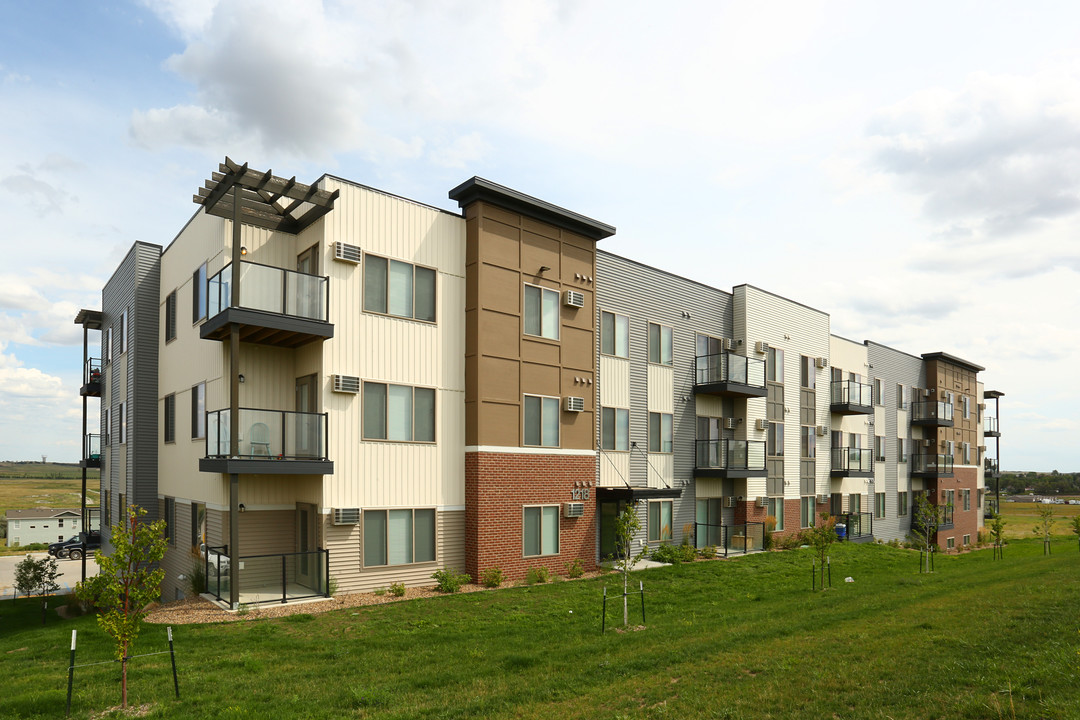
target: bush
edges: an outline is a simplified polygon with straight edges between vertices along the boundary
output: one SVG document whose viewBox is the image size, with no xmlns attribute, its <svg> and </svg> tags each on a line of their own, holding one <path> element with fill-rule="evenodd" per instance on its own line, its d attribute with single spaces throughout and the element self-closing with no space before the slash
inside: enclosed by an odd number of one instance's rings
<svg viewBox="0 0 1080 720">
<path fill-rule="evenodd" d="M 482 585 L 487 588 L 495 588 L 500 586 L 503 581 L 503 573 L 500 567 L 494 566 L 486 569 L 481 573 L 480 580 Z"/>
<path fill-rule="evenodd" d="M 449 593 L 455 593 L 465 584 L 469 582 L 472 578 L 467 574 L 458 574 L 449 568 L 444 568 L 433 573 L 431 577 L 437 581 L 437 588 L 440 592 Z"/>
<path fill-rule="evenodd" d="M 550 579 L 550 572 L 548 568 L 541 566 L 537 566 L 529 569 L 526 577 L 526 581 L 529 585 L 547 583 Z"/>
<path fill-rule="evenodd" d="M 804 545 L 810 545 L 810 533 L 805 529 L 797 532 L 791 533 L 776 541 L 775 545 L 781 549 L 786 550 L 791 550 L 796 549 Z"/>
<path fill-rule="evenodd" d="M 574 560 L 566 564 L 566 573 L 569 578 L 579 578 L 583 576 L 584 572 L 584 564 L 582 558 L 575 558 Z"/>
<path fill-rule="evenodd" d="M 763 549 L 768 550 L 772 549 L 774 544 L 773 539 L 773 531 L 775 530 L 777 522 L 775 516 L 769 515 L 765 518 L 763 532 Z"/>
<path fill-rule="evenodd" d="M 403 597 L 406 593 L 406 589 L 403 583 L 398 583 L 390 584 L 389 590 L 390 594 L 396 597 Z"/>
<path fill-rule="evenodd" d="M 197 596 L 206 591 L 206 567 L 199 551 L 197 548 L 192 548 L 190 555 L 190 567 L 185 579 L 186 588 L 192 596 Z"/>
<path fill-rule="evenodd" d="M 709 559 L 714 559 L 717 554 L 717 549 L 715 545 L 708 545 L 700 550 L 700 554 L 702 558 Z"/>
<path fill-rule="evenodd" d="M 696 559 L 696 550 L 691 546 L 687 544 L 674 545 L 672 544 L 663 544 L 651 549 L 649 556 L 653 561 L 671 564 L 678 564 L 682 562 L 691 562 Z"/>
</svg>

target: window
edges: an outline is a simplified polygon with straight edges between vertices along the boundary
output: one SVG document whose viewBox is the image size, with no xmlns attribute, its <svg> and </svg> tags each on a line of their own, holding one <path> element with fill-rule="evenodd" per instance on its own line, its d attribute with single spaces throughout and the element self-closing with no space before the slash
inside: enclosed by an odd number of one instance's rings
<svg viewBox="0 0 1080 720">
<path fill-rule="evenodd" d="M 884 406 L 884 398 L 883 381 L 880 379 L 874 379 L 873 384 L 874 404 L 880 406 Z"/>
<path fill-rule="evenodd" d="M 394 510 L 364 510 L 363 515 L 363 543 L 364 563 L 365 567 L 431 562 L 435 561 L 435 509 L 398 509 Z"/>
<path fill-rule="evenodd" d="M 649 452 L 668 453 L 673 452 L 673 415 L 665 413 L 649 413 Z"/>
<path fill-rule="evenodd" d="M 947 549 L 954 549 L 955 545 L 955 539 L 954 537 L 950 537 L 948 538 L 947 539 Z"/>
<path fill-rule="evenodd" d="M 167 497 L 164 500 L 164 514 L 165 526 L 164 535 L 169 546 L 175 546 L 175 530 L 176 526 L 175 507 L 175 498 Z"/>
<path fill-rule="evenodd" d="M 963 395 L 961 396 L 962 410 L 962 416 L 965 420 L 970 418 L 970 400 L 969 396 Z"/>
<path fill-rule="evenodd" d="M 119 493 L 118 498 L 118 513 L 120 522 L 125 522 L 128 517 L 128 509 L 125 494 L 123 493 Z"/>
<path fill-rule="evenodd" d="M 104 408 L 103 421 L 104 435 L 101 439 L 101 444 L 104 446 L 109 445 L 111 441 L 111 435 L 112 431 L 111 424 L 111 416 L 109 408 Z"/>
<path fill-rule="evenodd" d="M 559 551 L 559 514 L 560 506 L 556 505 L 523 507 L 523 556 L 557 555 Z"/>
<path fill-rule="evenodd" d="M 896 388 L 897 392 L 897 409 L 903 410 L 907 410 L 907 403 L 905 397 L 905 388 L 903 384 L 897 384 Z"/>
<path fill-rule="evenodd" d="M 110 493 L 108 489 L 102 490 L 99 502 L 102 515 L 101 521 L 103 526 L 107 527 L 111 525 L 111 516 Z"/>
<path fill-rule="evenodd" d="M 770 497 L 768 500 L 768 515 L 775 519 L 775 531 L 784 531 L 784 497 Z"/>
<path fill-rule="evenodd" d="M 629 451 L 629 409 L 603 407 L 601 413 L 601 450 Z"/>
<path fill-rule="evenodd" d="M 103 362 L 107 364 L 111 361 L 111 347 L 112 329 L 111 328 L 106 328 L 103 334 L 101 346 L 103 357 Z"/>
<path fill-rule="evenodd" d="M 908 513 L 908 493 L 905 491 L 900 491 L 897 496 L 897 517 L 905 517 Z"/>
<path fill-rule="evenodd" d="M 784 350 L 770 346 L 767 353 L 767 380 L 773 382 L 780 383 L 784 383 L 784 369 L 783 365 L 784 359 Z"/>
<path fill-rule="evenodd" d="M 848 509 L 850 513 L 861 513 L 861 494 L 850 494 L 849 497 L 849 507 Z"/>
<path fill-rule="evenodd" d="M 906 463 L 908 454 L 907 445 L 907 440 L 904 438 L 897 438 L 897 463 Z"/>
<path fill-rule="evenodd" d="M 117 416 L 118 424 L 118 441 L 121 445 L 127 442 L 127 422 L 126 403 L 121 401 L 118 406 Z"/>
<path fill-rule="evenodd" d="M 529 446 L 557 447 L 559 443 L 559 426 L 560 422 L 559 411 L 560 398 L 525 395 L 524 400 L 524 445 Z"/>
<path fill-rule="evenodd" d="M 884 492 L 875 493 L 875 502 L 874 519 L 883 519 L 885 516 L 885 509 L 886 505 L 885 494 Z"/>
<path fill-rule="evenodd" d="M 200 383 L 192 387 L 191 396 L 191 439 L 198 439 L 205 438 L 206 434 L 205 393 L 206 387 L 205 383 Z"/>
<path fill-rule="evenodd" d="M 648 507 L 648 541 L 653 543 L 673 540 L 672 527 L 672 503 L 669 499 L 661 501 L 650 501 Z"/>
<path fill-rule="evenodd" d="M 814 458 L 816 455 L 816 444 L 815 427 L 811 426 L 802 426 L 800 429 L 800 441 L 801 457 L 806 458 Z"/>
<path fill-rule="evenodd" d="M 955 445 L 954 441 L 946 441 L 946 453 L 950 458 L 954 456 L 955 452 Z"/>
<path fill-rule="evenodd" d="M 961 464 L 967 465 L 971 465 L 971 448 L 970 443 L 966 442 L 962 442 L 962 449 L 963 463 Z"/>
<path fill-rule="evenodd" d="M 559 293 L 552 289 L 526 284 L 524 291 L 524 334 L 558 340 L 560 336 L 559 331 Z"/>
<path fill-rule="evenodd" d="M 815 497 L 802 497 L 800 500 L 800 523 L 802 528 L 809 528 L 814 526 L 815 502 Z"/>
<path fill-rule="evenodd" d="M 769 423 L 767 438 L 767 455 L 774 457 L 782 457 L 784 454 L 784 425 L 781 423 Z"/>
<path fill-rule="evenodd" d="M 963 537 L 963 545 L 966 546 L 970 544 L 970 534 L 965 534 Z"/>
<path fill-rule="evenodd" d="M 435 270 L 395 260 L 364 254 L 364 289 L 363 302 L 365 311 L 430 322 L 436 322 L 436 274 Z"/>
<path fill-rule="evenodd" d="M 163 404 L 163 421 L 164 443 L 175 443 L 175 394 L 170 394 L 165 396 Z"/>
<path fill-rule="evenodd" d="M 206 506 L 202 503 L 191 503 L 191 546 L 196 549 L 206 542 Z"/>
<path fill-rule="evenodd" d="M 618 357 L 627 358 L 629 354 L 629 320 L 627 316 L 606 312 L 601 312 L 601 353 Z"/>
<path fill-rule="evenodd" d="M 971 493 L 970 489 L 962 489 L 962 493 L 963 511 L 970 511 L 971 507 Z"/>
<path fill-rule="evenodd" d="M 801 387 L 813 390 L 816 386 L 816 375 L 815 358 L 807 356 L 801 356 L 800 367 L 800 375 Z"/>
<path fill-rule="evenodd" d="M 176 321 L 177 299 L 177 294 L 175 290 L 166 296 L 164 325 L 165 331 L 165 341 L 169 342 L 176 339 L 177 327 Z"/>
<path fill-rule="evenodd" d="M 672 327 L 648 323 L 649 363 L 672 365 L 673 342 Z"/>
<path fill-rule="evenodd" d="M 409 442 L 435 442 L 435 390 L 431 388 L 415 388 L 411 386 L 364 382 L 363 393 L 363 437 L 367 439 Z"/>
<path fill-rule="evenodd" d="M 205 262 L 193 273 L 192 288 L 193 301 L 192 306 L 192 323 L 195 323 L 207 317 L 207 266 Z"/>
<path fill-rule="evenodd" d="M 118 344 L 117 355 L 127 352 L 128 332 L 128 321 L 129 313 L 128 309 L 124 309 L 121 314 L 117 337 L 117 346 Z"/>
<path fill-rule="evenodd" d="M 875 450 L 874 455 L 877 462 L 885 462 L 885 438 L 882 436 L 875 436 L 874 441 L 874 446 Z"/>
</svg>

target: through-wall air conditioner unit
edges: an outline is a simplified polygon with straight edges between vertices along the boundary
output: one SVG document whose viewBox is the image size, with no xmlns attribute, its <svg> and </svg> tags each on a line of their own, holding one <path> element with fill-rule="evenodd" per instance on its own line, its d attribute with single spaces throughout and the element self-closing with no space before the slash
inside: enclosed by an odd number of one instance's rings
<svg viewBox="0 0 1080 720">
<path fill-rule="evenodd" d="M 728 338 L 721 338 L 720 341 L 721 349 L 725 351 L 733 351 L 735 348 L 735 340 Z"/>
<path fill-rule="evenodd" d="M 929 438 L 921 439 L 922 447 L 927 448 L 932 447 L 933 443 L 933 440 Z"/>
<path fill-rule="evenodd" d="M 830 498 L 828 494 L 818 494 L 817 497 L 817 504 L 824 504 L 828 503 Z"/>
<path fill-rule="evenodd" d="M 360 380 L 358 376 L 339 375 L 335 374 L 333 377 L 333 392 L 357 394 L 360 390 Z"/>
<path fill-rule="evenodd" d="M 335 242 L 334 249 L 334 258 L 341 261 L 359 264 L 362 260 L 362 249 L 358 246 L 340 242 Z"/>
<path fill-rule="evenodd" d="M 978 448 L 979 452 L 985 452 L 987 448 L 986 447 L 985 445 L 979 445 Z"/>
<path fill-rule="evenodd" d="M 724 429 L 729 430 L 736 430 L 738 422 L 736 418 L 724 418 L 723 423 Z"/>
<path fill-rule="evenodd" d="M 563 515 L 567 518 L 576 518 L 584 516 L 584 503 L 577 502 L 563 503 Z"/>
<path fill-rule="evenodd" d="M 733 508 L 737 507 L 737 501 L 736 497 L 732 496 L 727 496 L 729 497 L 724 498 L 724 507 L 729 508 Z"/>
<path fill-rule="evenodd" d="M 768 497 L 758 497 L 756 500 L 756 506 L 760 508 L 766 508 L 768 504 Z"/>
<path fill-rule="evenodd" d="M 763 418 L 756 419 L 755 428 L 760 431 L 764 431 L 768 429 L 768 421 Z"/>
<path fill-rule="evenodd" d="M 822 369 L 828 367 L 828 359 L 824 357 L 816 357 L 815 363 L 817 368 Z"/>
<path fill-rule="evenodd" d="M 768 352 L 769 348 L 769 343 L 762 341 L 757 341 L 755 344 L 755 352 L 760 354 L 764 354 Z"/>
<path fill-rule="evenodd" d="M 359 523 L 360 519 L 360 508 L 335 508 L 333 512 L 333 525 L 355 525 Z"/>
<path fill-rule="evenodd" d="M 569 412 L 583 412 L 585 408 L 585 402 L 583 397 L 565 397 L 565 410 Z"/>
<path fill-rule="evenodd" d="M 571 307 L 580 308 L 584 307 L 585 301 L 584 294 L 580 292 L 571 290 L 567 290 L 564 294 L 564 305 Z"/>
<path fill-rule="evenodd" d="M 818 425 L 816 431 L 818 436 L 821 437 L 827 436 L 829 430 L 828 426 L 822 425 Z"/>
<path fill-rule="evenodd" d="M 928 399 L 931 391 L 928 389 L 921 389 L 919 390 L 920 396 L 924 399 Z"/>
</svg>

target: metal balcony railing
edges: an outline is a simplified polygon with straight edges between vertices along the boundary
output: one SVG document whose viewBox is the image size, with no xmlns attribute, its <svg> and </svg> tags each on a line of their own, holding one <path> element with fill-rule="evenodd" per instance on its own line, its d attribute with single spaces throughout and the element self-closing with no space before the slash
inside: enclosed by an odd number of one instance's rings
<svg viewBox="0 0 1080 720">
<path fill-rule="evenodd" d="M 697 440 L 696 445 L 696 467 L 735 470 L 765 470 L 765 443 L 761 441 L 727 440 Z"/>
<path fill-rule="evenodd" d="M 84 365 L 83 384 L 91 384 L 100 383 L 103 377 L 103 366 L 100 358 L 88 358 Z"/>
<path fill-rule="evenodd" d="M 954 459 L 952 455 L 942 454 L 928 454 L 916 453 L 911 456 L 911 472 L 915 473 L 936 474 L 953 474 Z"/>
<path fill-rule="evenodd" d="M 83 449 L 83 459 L 93 462 L 100 462 L 101 456 L 101 434 L 88 434 L 84 436 Z"/>
<path fill-rule="evenodd" d="M 872 450 L 867 448 L 838 447 L 831 449 L 831 467 L 834 472 L 871 472 L 873 468 L 873 461 Z"/>
<path fill-rule="evenodd" d="M 328 318 L 328 278 L 245 261 L 240 263 L 240 308 L 325 322 Z M 229 264 L 208 280 L 208 317 L 212 318 L 231 306 L 231 285 L 233 281 L 233 266 Z"/>
<path fill-rule="evenodd" d="M 984 416 L 984 434 L 997 433 L 999 432 L 998 419 L 997 417 L 989 416 Z"/>
<path fill-rule="evenodd" d="M 327 414 L 260 409 L 240 408 L 239 415 L 238 457 L 246 459 L 308 460 L 327 459 Z M 221 458 L 230 457 L 230 409 L 207 412 L 206 458 Z"/>
<path fill-rule="evenodd" d="M 837 524 L 843 524 L 846 529 L 846 538 L 847 540 L 865 537 L 869 537 L 873 535 L 873 513 L 869 512 L 856 512 L 854 513 L 841 513 L 836 516 Z"/>
<path fill-rule="evenodd" d="M 931 422 L 935 421 L 952 423 L 954 415 L 954 408 L 953 404 L 942 401 L 919 401 L 912 403 L 912 422 Z"/>
<path fill-rule="evenodd" d="M 745 357 L 729 351 L 695 357 L 695 376 L 697 385 L 703 385 L 713 383 L 737 383 L 758 388 L 765 388 L 765 360 Z"/>
<path fill-rule="evenodd" d="M 274 602 L 285 603 L 289 601 L 315 597 L 329 597 L 329 555 L 327 550 L 319 549 L 307 552 L 240 556 L 239 593 L 240 602 L 247 605 Z M 205 565 L 206 591 L 220 601 L 230 597 L 230 561 L 226 546 L 205 548 Z"/>
<path fill-rule="evenodd" d="M 842 404 L 868 406 L 872 406 L 872 385 L 865 383 L 861 383 L 854 380 L 837 380 L 830 383 L 830 403 L 834 405 Z"/>
</svg>

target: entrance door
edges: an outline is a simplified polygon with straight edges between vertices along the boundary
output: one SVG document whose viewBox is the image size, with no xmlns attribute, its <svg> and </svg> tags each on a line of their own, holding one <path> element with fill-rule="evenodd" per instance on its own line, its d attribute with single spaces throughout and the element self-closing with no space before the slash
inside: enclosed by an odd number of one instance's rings
<svg viewBox="0 0 1080 720">
<path fill-rule="evenodd" d="M 321 457 L 320 448 L 320 418 L 316 415 L 317 411 L 317 375 L 313 374 L 297 378 L 295 390 L 295 429 L 293 434 L 295 442 L 294 456 L 302 458 L 314 458 Z"/>
<path fill-rule="evenodd" d="M 600 518 L 599 524 L 600 540 L 600 556 L 601 560 L 613 559 L 617 557 L 616 530 L 616 519 L 626 505 L 624 501 L 599 501 L 598 507 Z"/>
<path fill-rule="evenodd" d="M 317 590 L 317 558 L 314 552 L 316 548 L 315 531 L 315 505 L 304 503 L 296 503 L 296 538 L 295 549 L 297 553 L 302 553 L 297 557 L 295 581 L 302 586 Z"/>
<path fill-rule="evenodd" d="M 303 275 L 294 276 L 295 284 L 294 288 L 296 307 L 295 313 L 301 317 L 325 320 L 323 309 L 324 305 L 322 294 L 323 285 L 318 275 L 318 248 L 316 244 L 300 254 L 297 259 L 297 271 Z"/>
</svg>

